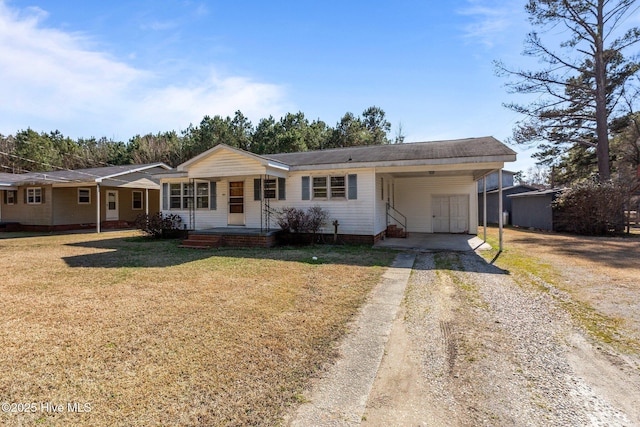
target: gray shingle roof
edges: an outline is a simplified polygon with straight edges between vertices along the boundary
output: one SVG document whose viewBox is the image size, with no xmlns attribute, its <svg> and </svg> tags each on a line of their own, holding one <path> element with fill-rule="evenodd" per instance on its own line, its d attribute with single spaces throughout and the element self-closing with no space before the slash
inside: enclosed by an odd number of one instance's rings
<svg viewBox="0 0 640 427">
<path fill-rule="evenodd" d="M 124 174 L 147 169 L 163 165 L 160 163 L 155 163 L 151 164 L 140 164 L 91 168 L 71 170 L 64 170 L 41 172 L 31 172 L 19 174 L 8 174 L 4 173 L 0 178 L 1 182 L 17 184 L 32 182 L 45 184 L 71 182 L 92 182 L 100 178 L 105 178 L 120 174 Z"/>
<path fill-rule="evenodd" d="M 493 137 L 481 137 L 453 140 L 383 145 L 351 147 L 303 152 L 264 155 L 263 157 L 270 159 L 292 166 L 348 163 L 363 163 L 392 161 L 438 159 L 469 158 L 500 156 L 511 156 L 517 153 Z"/>
</svg>

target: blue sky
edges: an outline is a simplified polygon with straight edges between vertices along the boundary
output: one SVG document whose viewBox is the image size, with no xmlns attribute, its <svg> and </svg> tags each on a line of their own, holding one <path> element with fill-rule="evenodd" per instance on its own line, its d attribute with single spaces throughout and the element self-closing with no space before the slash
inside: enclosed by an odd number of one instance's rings
<svg viewBox="0 0 640 427">
<path fill-rule="evenodd" d="M 401 123 L 407 142 L 492 135 L 504 141 L 519 117 L 501 105 L 515 99 L 504 90 L 504 80 L 495 76 L 492 60 L 521 65 L 523 42 L 529 28 L 524 11 L 525 0 L 381 1 L 339 1 L 307 2 L 138 0 L 99 2 L 52 0 L 0 0 L 0 133 L 7 135 L 28 127 L 38 131 L 58 130 L 70 137 L 104 136 L 125 141 L 136 134 L 185 129 L 190 123 L 197 124 L 204 115 L 231 115 L 239 109 L 257 125 L 260 118 L 301 111 L 311 120 L 319 118 L 333 126 L 347 110 L 357 115 L 373 104 L 384 109 L 395 133 Z M 520 161 L 506 167 L 512 170 L 526 169 L 534 163 L 527 157 L 533 151 L 518 147 Z"/>
</svg>

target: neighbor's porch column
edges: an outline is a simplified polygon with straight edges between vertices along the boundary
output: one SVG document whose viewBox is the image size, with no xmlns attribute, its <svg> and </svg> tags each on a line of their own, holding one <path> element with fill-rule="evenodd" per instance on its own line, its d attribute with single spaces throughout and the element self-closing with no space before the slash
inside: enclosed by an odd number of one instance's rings
<svg viewBox="0 0 640 427">
<path fill-rule="evenodd" d="M 145 212 L 148 217 L 149 214 L 149 190 L 147 187 L 145 190 Z"/>
<path fill-rule="evenodd" d="M 499 198 L 498 206 L 499 220 L 499 251 L 501 252 L 503 249 L 503 197 L 502 174 L 502 168 L 500 168 L 498 172 L 499 190 L 498 198 Z"/>
<path fill-rule="evenodd" d="M 96 212 L 96 232 L 99 233 L 101 232 L 100 227 L 101 210 L 100 183 L 98 183 L 100 182 L 96 183 L 96 207 L 97 205 Z"/>
</svg>

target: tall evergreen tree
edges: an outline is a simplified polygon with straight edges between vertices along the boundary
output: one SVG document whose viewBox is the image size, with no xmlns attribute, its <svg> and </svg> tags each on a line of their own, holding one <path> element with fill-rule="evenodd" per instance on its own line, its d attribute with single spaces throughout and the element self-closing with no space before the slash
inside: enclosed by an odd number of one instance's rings
<svg viewBox="0 0 640 427">
<path fill-rule="evenodd" d="M 501 63 L 496 63 L 498 73 L 517 78 L 507 85 L 512 92 L 526 94 L 540 94 L 537 100 L 527 105 L 508 103 L 507 107 L 528 117 L 514 129 L 514 141 L 521 143 L 538 143 L 542 151 L 540 158 L 548 164 L 569 148 L 578 145 L 595 149 L 599 178 L 604 181 L 610 178 L 609 137 L 608 129 L 610 118 L 619 115 L 618 102 L 629 80 L 639 69 L 638 63 L 624 57 L 623 53 L 640 40 L 640 30 L 635 27 L 624 30 L 623 26 L 634 11 L 635 0 L 529 0 L 525 8 L 532 24 L 544 30 L 552 28 L 563 30 L 567 38 L 555 49 L 545 44 L 537 31 L 529 33 L 525 43 L 524 55 L 536 58 L 545 65 L 543 69 L 535 71 L 512 69 Z"/>
</svg>

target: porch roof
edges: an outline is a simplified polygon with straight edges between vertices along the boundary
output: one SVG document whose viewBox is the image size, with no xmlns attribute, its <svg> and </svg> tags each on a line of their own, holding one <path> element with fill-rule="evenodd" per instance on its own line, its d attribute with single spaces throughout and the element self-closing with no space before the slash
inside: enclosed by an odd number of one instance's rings
<svg viewBox="0 0 640 427">
<path fill-rule="evenodd" d="M 130 187 L 134 181 L 139 181 L 143 187 L 149 187 L 149 185 L 158 185 L 154 176 L 150 171 L 153 169 L 163 169 L 168 170 L 171 168 L 163 163 L 151 163 L 153 164 L 112 166 L 71 170 L 64 170 L 41 172 L 30 172 L 18 174 L 13 174 L 3 173 L 0 177 L 0 185 L 15 187 L 30 185 L 34 185 L 77 186 L 83 184 L 90 184 L 103 183 L 106 185 L 117 187 Z"/>
</svg>

